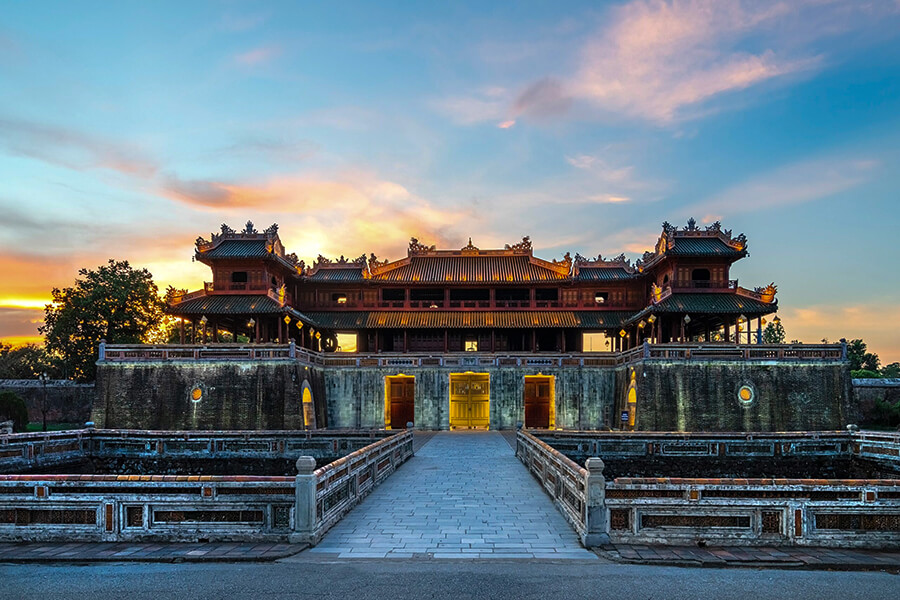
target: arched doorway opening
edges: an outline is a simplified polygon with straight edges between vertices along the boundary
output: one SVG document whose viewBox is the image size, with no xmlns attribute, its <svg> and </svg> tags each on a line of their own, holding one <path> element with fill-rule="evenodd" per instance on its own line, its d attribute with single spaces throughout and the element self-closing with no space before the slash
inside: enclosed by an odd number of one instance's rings
<svg viewBox="0 0 900 600">
<path fill-rule="evenodd" d="M 309 383 L 306 379 L 301 386 L 301 408 L 303 420 L 303 425 L 305 429 L 316 429 L 316 421 L 312 390 Z"/>
</svg>

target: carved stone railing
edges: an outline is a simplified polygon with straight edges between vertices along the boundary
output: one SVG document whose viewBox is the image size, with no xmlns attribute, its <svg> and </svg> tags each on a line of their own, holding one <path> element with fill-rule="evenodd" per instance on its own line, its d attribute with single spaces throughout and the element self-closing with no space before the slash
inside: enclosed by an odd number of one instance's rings
<svg viewBox="0 0 900 600">
<path fill-rule="evenodd" d="M 861 431 L 853 434 L 853 452 L 859 457 L 884 463 L 889 463 L 896 466 L 896 470 L 900 473 L 900 433 L 867 431 Z"/>
<path fill-rule="evenodd" d="M 100 344 L 100 360 L 107 362 L 175 361 L 180 360 L 248 360 L 293 359 L 307 364 L 331 367 L 494 367 L 515 366 L 564 367 L 612 367 L 629 364 L 642 359 L 688 360 L 743 360 L 836 361 L 846 360 L 846 350 L 843 344 L 738 345 L 727 343 L 675 344 L 644 344 L 622 352 L 566 353 L 494 353 L 474 352 L 452 353 L 319 353 L 302 348 L 293 343 L 287 344 L 120 345 Z"/>
<path fill-rule="evenodd" d="M 158 431 L 87 428 L 69 431 L 0 435 L 0 473 L 11 473 L 69 463 L 74 463 L 84 458 L 98 458 L 121 457 L 147 459 L 188 458 L 200 460 L 214 458 L 224 459 L 244 457 L 265 459 L 274 458 L 294 459 L 300 456 L 319 458 L 347 455 L 391 434 L 383 430 L 347 431 L 338 430 L 226 431 Z"/>
<path fill-rule="evenodd" d="M 853 435 L 846 431 L 719 433 L 677 432 L 566 431 L 562 430 L 536 433 L 537 437 L 556 450 L 575 458 L 597 456 L 608 459 L 636 459 L 654 457 L 693 458 L 716 458 L 757 459 L 781 457 L 795 457 L 805 459 L 816 457 L 826 458 L 847 457 L 852 455 L 857 444 Z"/>
<path fill-rule="evenodd" d="M 587 471 L 566 456 L 576 457 L 590 466 L 597 456 L 611 460 L 684 458 L 721 460 L 725 458 L 769 460 L 782 458 L 795 459 L 860 458 L 882 464 L 875 471 L 877 478 L 857 479 L 621 477 L 599 486 L 599 479 L 584 500 L 591 506 L 604 505 L 595 522 L 608 529 L 591 533 L 606 534 L 613 543 L 658 544 L 684 544 L 781 545 L 882 548 L 900 548 L 900 478 L 891 475 L 900 472 L 900 434 L 873 432 L 775 432 L 771 433 L 589 432 L 540 432 L 543 441 L 524 431 L 517 436 L 517 455 L 532 471 L 579 533 L 578 513 L 557 500 L 561 469 L 565 468 L 571 477 Z"/>
<path fill-rule="evenodd" d="M 609 536 L 614 543 L 666 544 L 693 544 L 701 541 L 713 544 L 786 545 L 838 547 L 900 548 L 900 479 L 838 480 L 802 479 L 693 479 L 659 478 L 618 478 L 606 485 L 605 500 L 609 516 Z"/>
<path fill-rule="evenodd" d="M 316 544 L 326 532 L 388 476 L 413 455 L 413 430 L 406 430 L 363 448 L 316 470 L 314 458 L 302 456 L 297 462 L 298 473 L 296 486 L 297 502 L 297 516 L 292 541 Z"/>
<path fill-rule="evenodd" d="M 516 455 L 540 483 L 545 492 L 549 494 L 557 507 L 574 529 L 582 543 L 587 547 L 599 545 L 607 540 L 606 534 L 605 509 L 603 505 L 604 480 L 602 475 L 603 463 L 601 459 L 590 459 L 586 468 L 581 467 L 561 453 L 524 430 L 520 430 L 517 434 Z"/>
<path fill-rule="evenodd" d="M 204 538 L 225 541 L 287 540 L 292 529 L 292 515 L 294 508 L 294 477 L 154 475 L 0 475 L 0 540 L 7 541 L 197 541 Z"/>
<path fill-rule="evenodd" d="M 846 359 L 846 350 L 843 344 L 785 344 L 781 345 L 725 344 L 704 344 L 664 344 L 656 345 L 648 344 L 645 358 L 674 360 L 710 359 L 761 360 L 811 360 L 838 361 Z"/>
<path fill-rule="evenodd" d="M 412 430 L 392 435 L 383 431 L 342 432 L 338 431 L 184 431 L 178 432 L 83 429 L 78 431 L 0 436 L 0 468 L 26 470 L 89 458 L 161 459 L 186 457 L 191 459 L 280 458 L 297 456 L 298 476 L 143 475 L 0 474 L 0 541 L 195 541 L 285 541 L 315 543 L 338 520 L 412 454 Z M 315 471 L 316 459 L 346 453 L 347 455 Z"/>
</svg>

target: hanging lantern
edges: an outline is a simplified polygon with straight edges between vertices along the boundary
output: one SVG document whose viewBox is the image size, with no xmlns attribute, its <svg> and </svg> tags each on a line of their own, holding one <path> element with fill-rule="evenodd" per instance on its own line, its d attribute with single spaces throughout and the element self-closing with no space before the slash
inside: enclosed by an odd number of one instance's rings
<svg viewBox="0 0 900 600">
<path fill-rule="evenodd" d="M 304 325 L 302 321 L 298 320 L 296 323 L 296 326 L 298 329 L 302 329 Z"/>
<path fill-rule="evenodd" d="M 289 324 L 291 321 L 291 320 L 290 316 L 286 314 L 283 319 L 285 323 L 285 324 Z"/>
<path fill-rule="evenodd" d="M 624 337 L 623 338 L 627 335 L 627 331 L 623 329 L 621 329 L 619 333 L 620 337 Z"/>
<path fill-rule="evenodd" d="M 638 323 L 638 327 L 641 329 L 642 329 L 646 326 L 646 322 L 643 320 L 642 320 Z"/>
<path fill-rule="evenodd" d="M 321 339 L 321 333 L 317 331 L 315 334 L 315 336 L 317 340 Z"/>
<path fill-rule="evenodd" d="M 651 324 L 655 323 L 656 320 L 656 316 L 652 314 L 648 317 L 647 321 Z"/>
</svg>

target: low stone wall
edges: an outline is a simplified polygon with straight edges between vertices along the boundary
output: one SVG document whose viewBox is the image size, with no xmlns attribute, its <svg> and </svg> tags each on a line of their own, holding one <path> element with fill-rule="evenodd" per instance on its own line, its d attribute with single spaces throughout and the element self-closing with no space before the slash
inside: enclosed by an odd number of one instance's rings
<svg viewBox="0 0 900 600">
<path fill-rule="evenodd" d="M 269 461 L 279 459 L 292 463 L 301 456 L 310 456 L 317 460 L 328 459 L 332 460 L 349 454 L 389 436 L 390 432 L 381 430 L 340 432 L 320 430 L 314 431 L 181 431 L 99 430 L 93 428 L 58 432 L 0 435 L 0 473 L 58 472 L 64 466 L 76 466 L 86 459 L 101 461 L 129 461 L 139 467 L 143 463 L 172 461 L 180 464 L 203 463 L 212 459 L 223 463 L 240 460 Z M 129 475 L 159 474 L 132 470 Z"/>
<path fill-rule="evenodd" d="M 91 412 L 95 394 L 95 384 L 79 384 L 66 380 L 53 380 L 44 385 L 38 380 L 0 380 L 0 392 L 9 391 L 23 398 L 26 404 L 30 423 L 42 424 L 46 418 L 47 425 L 64 424 L 74 424 L 80 427 L 91 418 Z"/>
<path fill-rule="evenodd" d="M 859 411 L 859 426 L 875 425 L 884 426 L 887 424 L 876 422 L 874 412 L 876 400 L 896 405 L 900 402 L 900 379 L 873 379 L 852 379 L 852 390 L 854 401 Z"/>
<path fill-rule="evenodd" d="M 584 540 L 584 524 L 594 510 L 595 536 L 606 534 L 611 542 L 661 544 L 689 544 L 701 542 L 738 545 L 783 545 L 882 548 L 900 548 L 900 478 L 877 479 L 729 478 L 618 477 L 608 482 L 603 476 L 604 458 L 679 456 L 684 461 L 728 454 L 752 459 L 791 455 L 835 457 L 845 455 L 880 461 L 885 470 L 900 474 L 900 436 L 873 432 L 848 433 L 768 434 L 605 434 L 593 432 L 565 432 L 558 435 L 542 435 L 544 442 L 525 430 L 517 434 L 517 454 L 553 497 L 561 479 L 547 458 L 557 451 L 593 455 L 585 460 L 592 485 L 584 484 L 585 495 L 572 505 L 584 521 L 573 525 Z M 572 507 L 560 509 L 572 523 Z M 580 467 L 569 460 L 571 473 Z M 602 504 L 602 517 L 595 513 Z"/>
<path fill-rule="evenodd" d="M 407 431 L 368 444 L 326 467 L 315 470 L 316 459 L 305 454 L 297 459 L 298 476 L 290 477 L 167 475 L 36 475 L 0 474 L 0 541 L 284 541 L 314 543 L 354 505 L 412 455 L 412 431 Z M 47 440 L 4 435 L 4 446 L 14 453 L 23 448 L 34 463 L 54 444 L 70 444 L 64 452 L 73 457 L 80 452 L 152 454 L 168 449 L 175 454 L 203 452 L 284 454 L 296 451 L 284 435 L 256 435 L 249 432 L 231 437 L 218 435 L 196 436 L 183 432 L 179 435 L 151 432 L 140 441 L 134 432 L 96 432 L 88 430 L 68 434 L 46 434 Z M 353 447 L 373 439 L 365 434 L 338 436 L 333 434 L 319 450 L 328 451 L 340 446 Z M 301 441 L 317 443 L 326 441 L 313 435 Z"/>
</svg>

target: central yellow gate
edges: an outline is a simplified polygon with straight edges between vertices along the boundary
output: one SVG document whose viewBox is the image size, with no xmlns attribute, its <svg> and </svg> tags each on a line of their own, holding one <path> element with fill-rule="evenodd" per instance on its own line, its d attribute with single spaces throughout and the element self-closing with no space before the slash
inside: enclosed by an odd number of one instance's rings
<svg viewBox="0 0 900 600">
<path fill-rule="evenodd" d="M 450 429 L 466 429 L 481 428 L 488 429 L 490 420 L 489 409 L 489 374 L 459 373 L 450 375 Z"/>
</svg>

